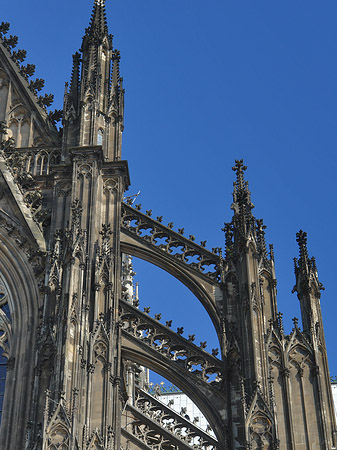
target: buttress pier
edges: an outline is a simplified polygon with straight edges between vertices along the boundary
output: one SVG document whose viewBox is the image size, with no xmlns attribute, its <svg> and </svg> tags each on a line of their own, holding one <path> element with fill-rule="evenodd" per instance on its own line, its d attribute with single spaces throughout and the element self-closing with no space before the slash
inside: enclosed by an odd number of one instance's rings
<svg viewBox="0 0 337 450">
<path fill-rule="evenodd" d="M 277 308 L 273 248 L 267 250 L 264 221 L 255 218 L 243 160 L 236 161 L 231 223 L 224 223 L 224 246 L 207 251 L 206 242 L 196 243 L 193 236 L 185 237 L 182 230 L 175 231 L 171 223 L 165 225 L 161 217 L 153 218 L 150 210 L 144 212 L 125 197 L 130 181 L 127 161 L 122 159 L 121 148 L 124 123 L 124 90 L 119 68 L 120 56 L 108 31 L 104 0 L 94 0 L 92 15 L 79 52 L 74 54 L 71 78 L 65 89 L 63 111 L 47 112 L 52 96 L 39 94 L 44 80 L 33 80 L 33 64 L 23 64 L 26 51 L 16 49 L 17 37 L 8 34 L 9 24 L 0 24 L 0 377 L 0 449 L 53 450 L 123 450 L 253 449 L 308 450 L 336 448 L 336 428 L 320 303 L 321 284 L 319 280 L 315 260 L 308 255 L 306 232 L 297 233 L 299 256 L 295 261 L 295 288 L 301 307 L 302 328 L 296 318 L 290 335 L 285 335 L 281 314 Z M 133 293 L 132 256 L 138 257 L 165 270 L 190 289 L 212 320 L 219 342 L 219 349 L 207 350 L 182 336 L 182 329 L 172 330 L 170 322 L 162 323 L 160 315 L 150 316 L 148 308 L 143 311 Z M 195 420 L 176 411 L 148 388 L 147 369 L 157 372 L 189 397 L 207 419 L 207 429 L 200 428 Z M 59 132 L 54 123 L 61 117 L 63 126 Z"/>
</svg>

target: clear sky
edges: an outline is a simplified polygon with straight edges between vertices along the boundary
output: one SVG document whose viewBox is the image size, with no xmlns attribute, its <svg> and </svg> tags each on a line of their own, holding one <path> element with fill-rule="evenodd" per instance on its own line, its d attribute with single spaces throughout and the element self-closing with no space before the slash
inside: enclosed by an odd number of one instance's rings
<svg viewBox="0 0 337 450">
<path fill-rule="evenodd" d="M 320 278 L 325 287 L 321 300 L 331 375 L 337 375 L 336 322 L 336 265 L 337 253 L 336 230 L 336 188 L 337 34 L 337 4 L 335 0 L 318 1 L 222 0 L 141 0 L 106 0 L 109 29 L 114 36 L 114 46 L 121 51 L 121 70 L 126 91 L 123 157 L 129 161 L 132 184 L 128 194 L 141 191 L 140 200 L 144 209 L 152 209 L 154 216 L 163 215 L 165 223 L 173 221 L 176 229 L 184 226 L 186 235 L 193 233 L 198 241 L 207 239 L 207 248 L 224 245 L 223 222 L 230 220 L 234 160 L 244 158 L 257 218 L 265 218 L 267 242 L 274 244 L 278 285 L 278 307 L 284 314 L 286 332 L 292 330 L 291 318 L 300 314 L 297 297 L 291 291 L 295 281 L 292 258 L 299 255 L 295 235 L 300 228 L 308 232 L 309 255 L 316 257 Z M 84 28 L 88 25 L 93 0 L 60 0 L 56 2 L 16 0 L 15 4 L 2 12 L 2 19 L 11 23 L 11 33 L 19 36 L 19 47 L 27 50 L 27 61 L 37 65 L 36 75 L 46 80 L 46 92 L 55 94 L 55 107 L 61 108 L 64 84 L 70 78 L 71 56 L 80 46 Z M 177 326 L 185 326 L 186 333 L 196 331 L 198 340 L 209 340 L 209 347 L 217 346 L 205 314 L 191 295 L 168 275 L 135 261 L 140 283 L 141 306 L 153 305 L 153 313 L 163 311 L 164 320 L 173 318 Z"/>
</svg>

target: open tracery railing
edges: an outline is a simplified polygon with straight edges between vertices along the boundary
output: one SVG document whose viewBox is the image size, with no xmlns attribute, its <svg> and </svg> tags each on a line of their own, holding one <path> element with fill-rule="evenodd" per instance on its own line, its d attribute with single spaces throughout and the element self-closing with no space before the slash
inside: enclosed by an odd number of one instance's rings
<svg viewBox="0 0 337 450">
<path fill-rule="evenodd" d="M 179 333 L 183 330 L 179 329 L 177 333 L 172 330 L 147 314 L 141 311 L 127 302 L 120 300 L 120 318 L 123 332 L 142 342 L 177 366 L 185 369 L 192 375 L 197 377 L 213 388 L 221 388 L 223 379 L 222 361 L 207 352 L 202 348 L 197 346 L 190 340 L 185 339 Z M 217 353 L 217 349 L 212 352 Z"/>
<path fill-rule="evenodd" d="M 180 415 L 148 393 L 140 389 L 136 389 L 136 394 L 135 405 L 128 405 L 126 409 L 129 416 L 128 425 L 123 431 L 126 438 L 133 436 L 138 440 L 146 444 L 150 449 L 182 449 L 215 450 L 219 447 L 217 440 L 199 428 L 184 417 Z M 130 422 L 130 415 L 133 419 Z"/>
<path fill-rule="evenodd" d="M 163 217 L 157 217 L 157 221 L 151 218 L 151 211 L 147 211 L 147 214 L 140 213 L 138 205 L 134 208 L 127 204 L 122 203 L 122 228 L 127 232 L 139 239 L 144 241 L 160 251 L 164 252 L 169 256 L 187 265 L 188 267 L 217 282 L 221 280 L 222 262 L 221 252 L 217 247 L 211 252 L 205 248 L 206 240 L 199 245 L 194 242 L 194 235 L 187 238 L 183 236 L 183 228 L 176 232 L 172 230 L 173 223 L 170 223 L 166 226 L 161 223 Z"/>
</svg>

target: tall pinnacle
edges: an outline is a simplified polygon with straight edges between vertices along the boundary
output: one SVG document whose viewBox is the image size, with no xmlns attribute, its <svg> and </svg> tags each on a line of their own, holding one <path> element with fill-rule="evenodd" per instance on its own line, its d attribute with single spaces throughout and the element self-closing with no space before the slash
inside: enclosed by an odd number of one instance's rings
<svg viewBox="0 0 337 450">
<path fill-rule="evenodd" d="M 88 31 L 90 36 L 94 36 L 97 37 L 102 38 L 103 36 L 108 34 L 108 29 L 106 16 L 105 5 L 105 0 L 95 0 L 94 3 L 92 15 L 89 26 Z"/>
<path fill-rule="evenodd" d="M 296 285 L 293 291 L 297 290 L 299 293 L 299 284 L 303 291 L 304 286 L 305 287 L 309 288 L 310 280 L 315 279 L 319 290 L 324 289 L 322 283 L 319 282 L 315 258 L 309 258 L 307 246 L 307 233 L 301 230 L 296 234 L 296 239 L 298 243 L 299 247 L 299 259 L 296 258 L 294 259 L 295 267 Z"/>
<path fill-rule="evenodd" d="M 108 34 L 108 28 L 106 15 L 105 4 L 105 0 L 94 0 L 93 9 L 88 29 L 87 27 L 83 39 L 81 51 L 83 52 L 87 49 L 90 44 L 94 44 L 96 46 L 101 44 L 105 37 L 108 38 L 111 49 L 112 47 L 112 36 Z"/>
<path fill-rule="evenodd" d="M 236 172 L 236 180 L 234 183 L 233 202 L 238 204 L 239 207 L 244 205 L 250 207 L 251 210 L 254 206 L 251 202 L 250 197 L 250 192 L 248 186 L 248 182 L 244 178 L 244 172 L 247 168 L 243 163 L 243 160 L 235 160 L 235 166 L 231 169 Z"/>
</svg>

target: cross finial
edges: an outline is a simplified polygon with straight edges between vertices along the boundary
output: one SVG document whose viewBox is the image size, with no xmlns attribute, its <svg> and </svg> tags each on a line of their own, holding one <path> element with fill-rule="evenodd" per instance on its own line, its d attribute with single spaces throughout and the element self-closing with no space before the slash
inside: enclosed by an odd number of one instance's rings
<svg viewBox="0 0 337 450">
<path fill-rule="evenodd" d="M 299 247 L 300 261 L 300 266 L 304 267 L 306 264 L 308 260 L 307 241 L 307 233 L 302 230 L 300 230 L 296 235 L 296 239 L 298 243 Z"/>
<path fill-rule="evenodd" d="M 244 187 L 244 172 L 247 168 L 248 167 L 243 164 L 243 159 L 239 160 L 235 160 L 235 166 L 231 169 L 236 172 L 237 180 L 236 179 L 237 186 L 239 189 L 243 189 Z"/>
</svg>

